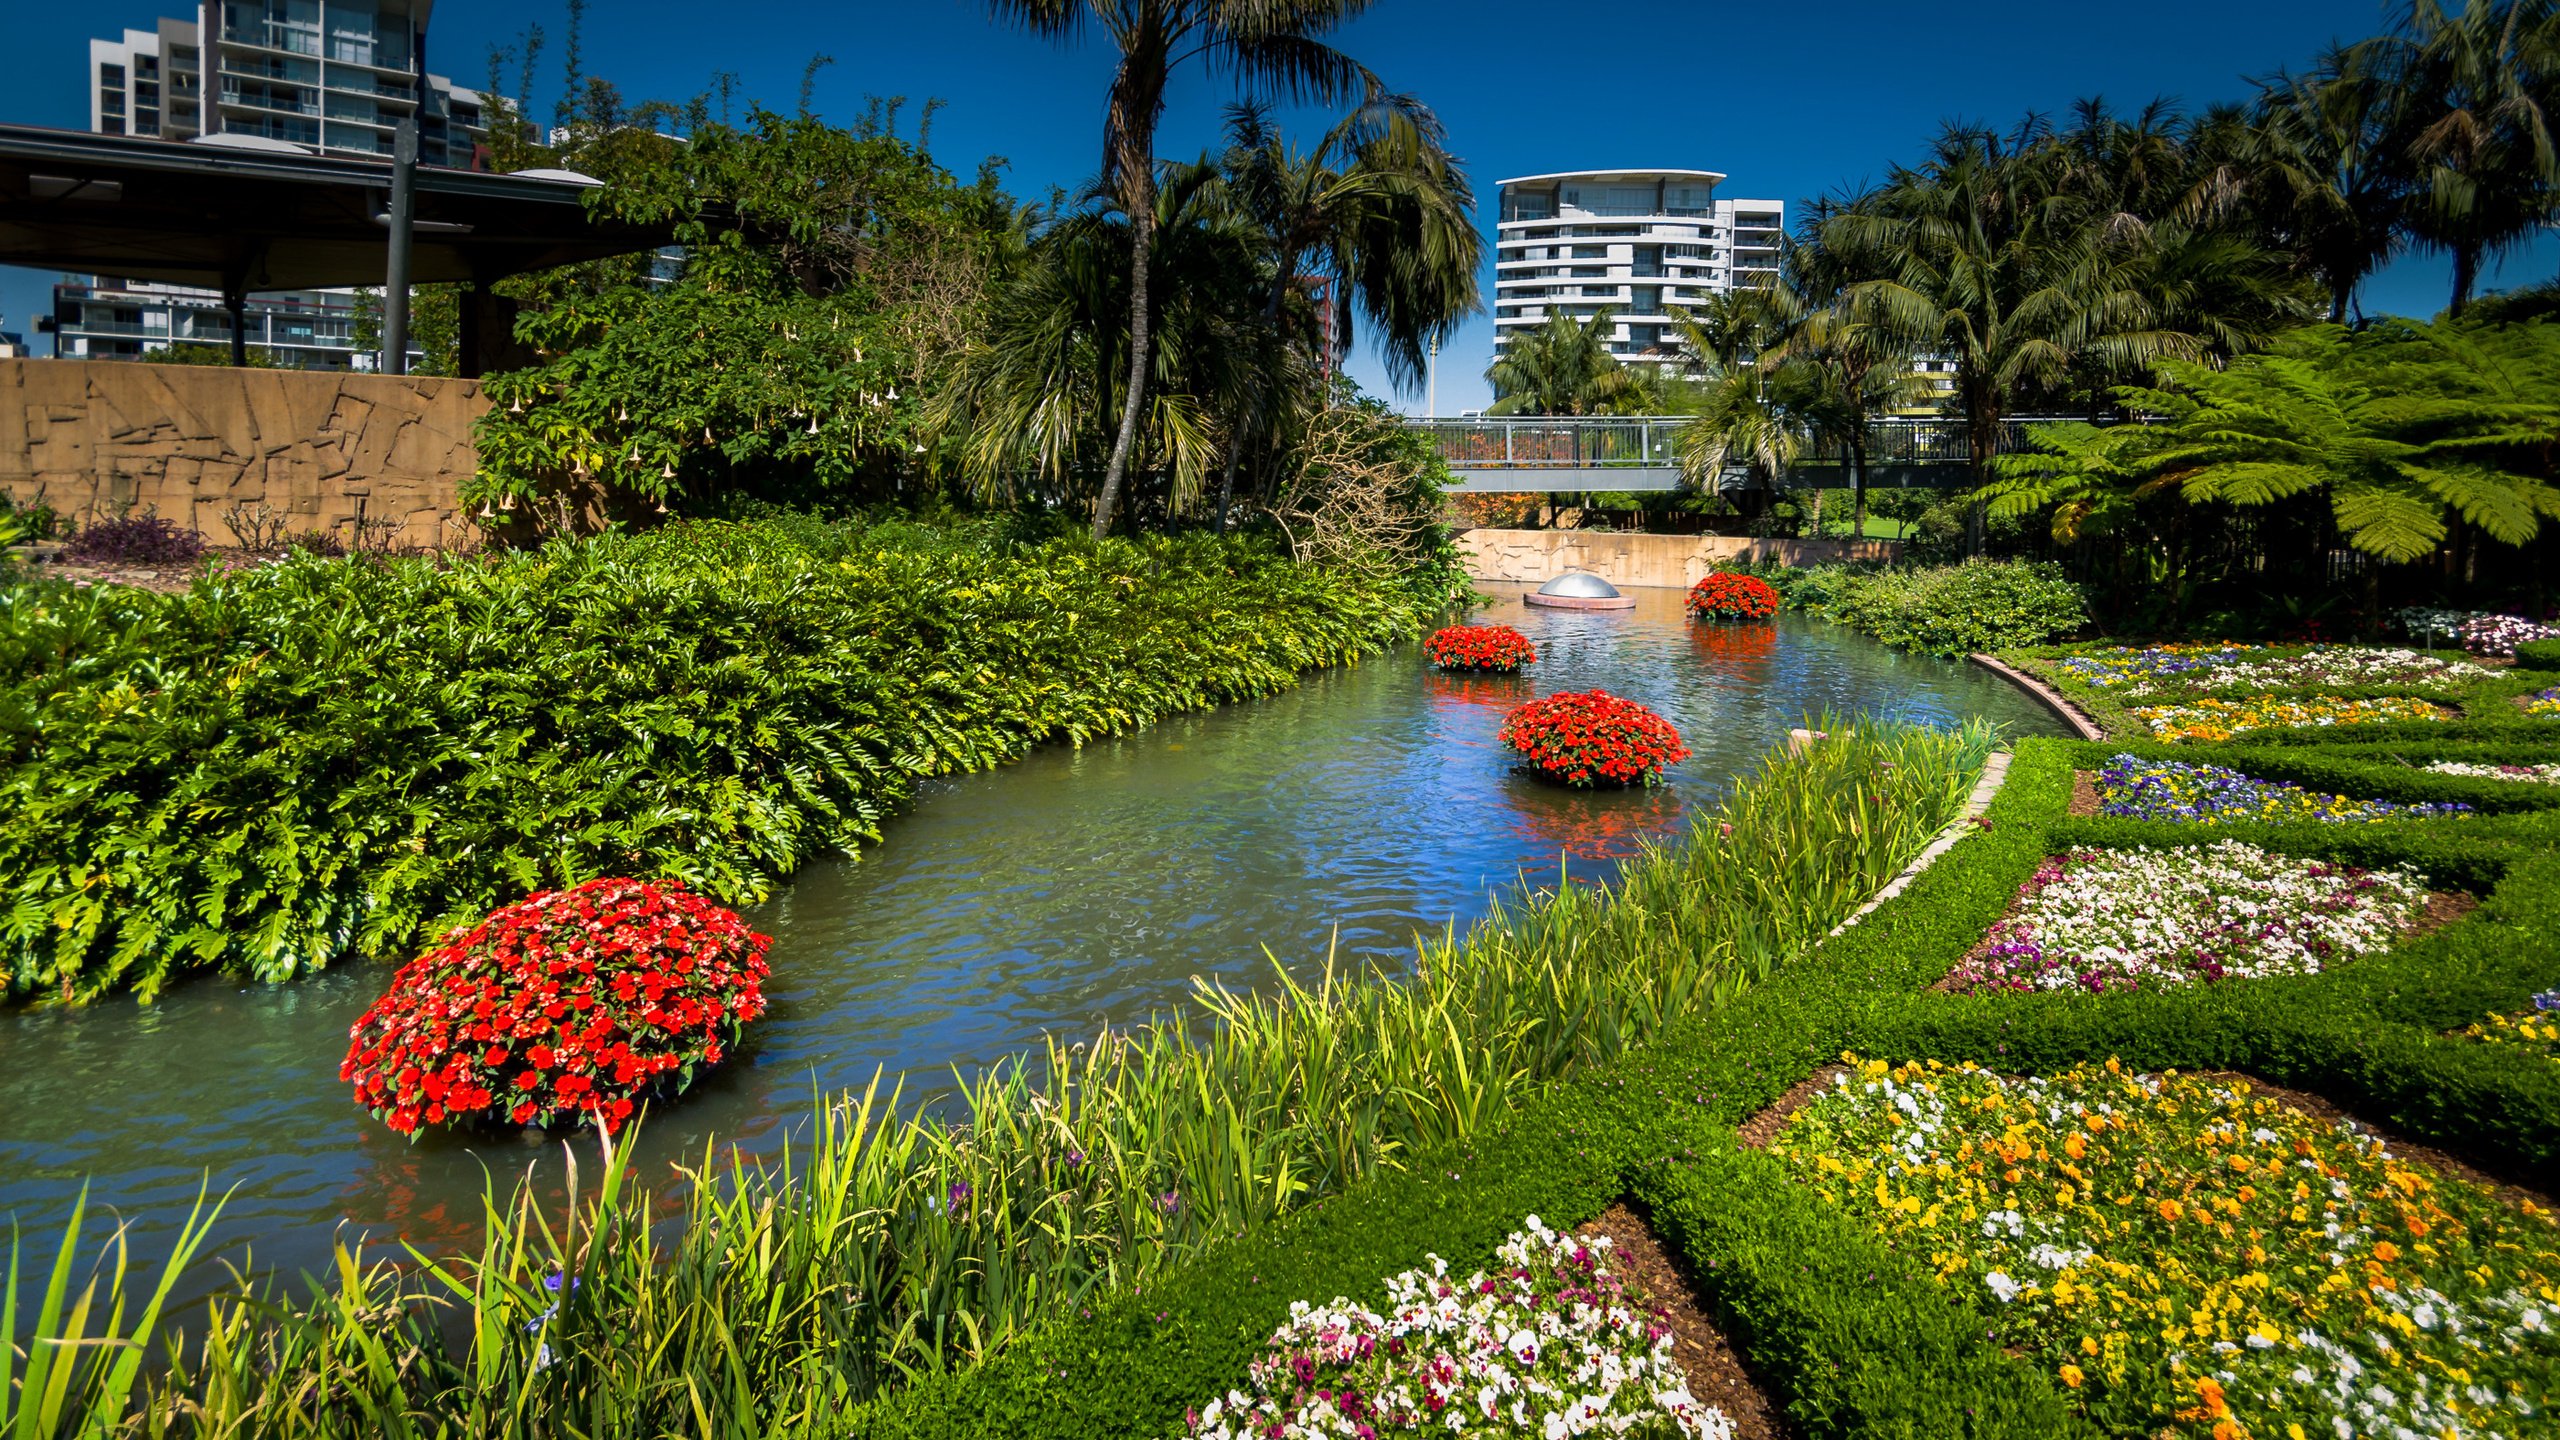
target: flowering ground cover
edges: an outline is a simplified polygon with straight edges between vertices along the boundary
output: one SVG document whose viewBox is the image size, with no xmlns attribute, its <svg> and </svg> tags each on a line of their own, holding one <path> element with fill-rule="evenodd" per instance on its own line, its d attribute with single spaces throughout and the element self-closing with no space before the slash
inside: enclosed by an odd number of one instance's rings
<svg viewBox="0 0 2560 1440">
<path fill-rule="evenodd" d="M 1674 1337 L 1659 1306 L 1627 1286 L 1613 1267 L 1610 1239 L 1559 1234 L 1533 1215 L 1497 1249 L 1495 1270 L 1452 1280 L 1441 1257 L 1388 1279 L 1383 1310 L 1339 1298 L 1319 1307 L 1300 1300 L 1249 1371 L 1250 1392 L 1233 1389 L 1187 1415 L 1187 1434 L 1197 1440 L 1247 1440 L 1274 1435 L 1302 1440 L 1365 1440 L 1405 1433 L 1514 1437 L 1633 1435 L 1728 1440 L 1734 1429 L 1724 1411 L 1695 1399 L 1673 1355 Z"/>
<path fill-rule="evenodd" d="M 2271 729 L 2369 724 L 2408 720 L 2441 721 L 2453 718 L 2447 709 L 2421 700 L 2399 697 L 2352 699 L 2317 696 L 2298 698 L 2258 696 L 2241 699 L 2201 698 L 2174 704 L 2133 708 L 2129 713 L 2158 739 L 2173 741 L 2223 741 L 2240 734 Z"/>
<path fill-rule="evenodd" d="M 2560 687 L 2553 687 L 2531 694 L 2522 700 L 2522 707 L 2527 713 L 2543 715 L 2560 715 Z"/>
<path fill-rule="evenodd" d="M 2535 994 L 2531 1000 L 2532 1009 L 2511 1014 L 2492 1014 L 2483 1021 L 2467 1027 L 2462 1033 L 2468 1038 L 2494 1044 L 2521 1047 L 2532 1053 L 2539 1053 L 2560 1065 L 2560 989 Z"/>
<path fill-rule="evenodd" d="M 1431 634 L 1424 643 L 1425 658 L 1444 671 L 1515 672 L 1538 658 L 1534 644 L 1514 628 L 1501 625 L 1463 625 L 1446 627 Z"/>
<path fill-rule="evenodd" d="M 2345 822 L 2470 813 L 2473 807 L 2458 802 L 2401 804 L 2313 792 L 2295 784 L 2258 779 L 2224 767 L 2145 759 L 2118 753 L 2099 774 L 2096 783 L 2102 814 L 2122 818 L 2210 823 L 2303 820 Z"/>
<path fill-rule="evenodd" d="M 670 883 L 601 879 L 511 904 L 402 968 L 389 989 L 356 1023 L 341 1073 L 363 1105 L 403 1135 L 439 1125 L 601 1123 L 609 1134 L 629 1121 L 640 1099 L 679 1093 L 734 1046 L 743 1027 L 764 1013 L 769 938 L 748 928 L 736 914 Z"/>
<path fill-rule="evenodd" d="M 1529 702 L 1507 716 L 1497 736 L 1501 743 L 1518 754 L 1529 769 L 1581 789 L 1609 785 L 1651 785 L 1659 783 L 1664 769 L 1688 757 L 1689 753 L 1672 724 L 1644 706 L 1597 689 L 1585 692 L 1564 692 Z"/>
<path fill-rule="evenodd" d="M 2271 647 L 2216 646 L 2122 647 L 2063 658 L 2056 668 L 2091 687 L 2131 699 L 2233 692 L 2263 692 L 2310 688 L 2392 686 L 2448 693 L 2464 684 L 2495 673 L 2475 663 L 2404 649 L 2322 645 L 2288 655 Z"/>
<path fill-rule="evenodd" d="M 2529 783 L 2560 784 L 2560 764 L 2514 765 L 2441 760 L 2432 762 L 2423 767 L 2427 772 L 2457 776 Z"/>
<path fill-rule="evenodd" d="M 1915 1260 L 1982 1314 L 1997 1340 L 2050 1373 L 2100 1426 L 2115 1433 L 2239 1437 L 2547 1435 L 2548 1380 L 2560 1362 L 2560 1240 L 2552 1214 L 2402 1158 L 2348 1124 L 2323 1124 L 2233 1079 L 2128 1073 L 2113 1059 L 2043 1079 L 2006 1077 L 1971 1065 L 1887 1064 L 1848 1057 L 1854 1072 L 1795 1114 L 1769 1148 L 1793 1178 Z"/>
<path fill-rule="evenodd" d="M 2292 857 L 2233 840 L 2202 848 L 2080 851 L 2048 859 L 2021 889 L 2014 913 L 1993 925 L 1982 943 L 1950 972 L 1953 988 L 1979 991 L 2082 990 L 2100 992 L 2225 979 L 2308 975 L 2341 961 L 2382 950 L 2423 911 L 2428 896 L 2424 876 L 2403 869 L 2362 870 Z"/>
<path fill-rule="evenodd" d="M 2513 656 L 2516 645 L 2560 637 L 2560 629 L 2515 615 L 2490 612 L 2414 607 L 2396 612 L 2394 618 L 2403 631 L 2413 637 L 2432 641 L 2437 635 L 2450 638 L 2475 655 Z"/>
</svg>

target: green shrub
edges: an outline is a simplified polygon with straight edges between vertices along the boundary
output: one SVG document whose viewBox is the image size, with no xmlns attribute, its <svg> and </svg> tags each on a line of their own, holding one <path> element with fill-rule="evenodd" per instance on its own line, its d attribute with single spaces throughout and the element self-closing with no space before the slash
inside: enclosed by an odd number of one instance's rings
<svg viewBox="0 0 2560 1440">
<path fill-rule="evenodd" d="M 2055 566 L 2040 563 L 1976 561 L 1921 570 L 1819 566 L 1797 581 L 1788 598 L 1793 606 L 1862 631 L 1886 643 L 1941 656 L 2042 644 L 2079 632 L 2089 621 L 2085 595 Z"/>
<path fill-rule="evenodd" d="M 853 849 L 923 776 L 989 768 L 1055 737 L 1080 742 L 1174 713 L 1289 688 L 1306 669 L 1348 661 L 1415 633 L 1426 606 L 1412 591 L 1287 562 L 1262 542 L 1203 538 L 1023 543 L 1000 531 L 783 522 L 703 523 L 475 559 L 351 564 L 309 557 L 201 580 L 185 595 L 32 583 L 0 593 L 0 993 L 84 1000 L 126 987 L 146 997 L 188 970 L 218 969 L 279 981 L 351 956 L 405 957 L 425 935 L 526 893 L 612 873 L 675 877 L 730 906 L 756 902 L 811 855 Z"/>
<path fill-rule="evenodd" d="M 2514 658 L 2518 669 L 2547 672 L 2560 671 L 2560 639 L 2525 641 L 2516 646 Z"/>
<path fill-rule="evenodd" d="M 1566 1225 L 1599 1213 L 1670 1108 L 1638 1050 L 1749 998 L 1755 980 L 1827 932 L 1946 823 L 1978 772 L 1989 734 L 1819 721 L 1832 738 L 1801 753 L 1780 751 L 1679 847 L 1641 855 L 1608 892 L 1573 885 L 1508 902 L 1470 933 L 1426 946 L 1414 976 L 1335 977 L 1264 1000 L 1204 994 L 1219 1024 L 1152 1028 L 985 1075 L 929 1112 L 872 1092 L 831 1101 L 799 1154 L 688 1187 L 679 1224 L 619 1168 L 560 1230 L 491 1194 L 484 1253 L 410 1279 L 452 1302 L 456 1352 L 415 1307 L 395 1326 L 400 1276 L 343 1263 L 337 1289 L 293 1305 L 270 1292 L 216 1301 L 220 1347 L 185 1374 L 153 1378 L 149 1408 L 198 1405 L 210 1431 L 322 1394 L 407 1423 L 379 1430 L 468 1435 L 843 1433 L 926 1436 L 1160 1434 L 1182 1406 L 1231 1383 L 1293 1299 L 1353 1292 L 1437 1249 L 1458 1264 L 1482 1257 L 1531 1210 Z M 81 1411 L 104 1429 L 128 1412 L 121 1397 Z M 1720 1046 L 1718 1067 L 1757 1052 Z M 542 1281 L 565 1274 L 556 1310 Z"/>
</svg>

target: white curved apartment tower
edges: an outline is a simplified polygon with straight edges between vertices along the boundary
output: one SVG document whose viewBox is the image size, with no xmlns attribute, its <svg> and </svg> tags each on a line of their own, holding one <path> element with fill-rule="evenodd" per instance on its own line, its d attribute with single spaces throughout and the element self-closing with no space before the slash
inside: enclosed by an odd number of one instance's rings
<svg viewBox="0 0 2560 1440">
<path fill-rule="evenodd" d="M 1676 359 L 1677 330 L 1672 311 L 1742 285 L 1775 281 L 1786 207 L 1775 200 L 1721 200 L 1714 193 L 1724 174 L 1698 170 L 1599 170 L 1529 176 L 1500 182 L 1495 305 L 1495 349 L 1506 349 L 1511 336 L 1543 324 L 1557 312 L 1584 320 L 1607 308 L 1615 313 L 1610 351 L 1630 361 Z"/>
</svg>

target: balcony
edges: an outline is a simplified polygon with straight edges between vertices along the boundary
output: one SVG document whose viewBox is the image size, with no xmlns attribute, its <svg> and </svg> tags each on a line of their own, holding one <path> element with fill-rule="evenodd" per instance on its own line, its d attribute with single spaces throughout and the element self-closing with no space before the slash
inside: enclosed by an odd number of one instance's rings
<svg viewBox="0 0 2560 1440">
<path fill-rule="evenodd" d="M 219 101 L 224 106 L 288 115 L 316 116 L 321 113 L 318 101 L 284 96 L 265 90 L 247 90 L 226 83 L 220 92 Z"/>
<path fill-rule="evenodd" d="M 277 22 L 250 22 L 224 25 L 221 36 L 224 43 L 246 46 L 317 58 L 321 53 L 321 40 L 316 28 L 299 28 Z"/>
</svg>

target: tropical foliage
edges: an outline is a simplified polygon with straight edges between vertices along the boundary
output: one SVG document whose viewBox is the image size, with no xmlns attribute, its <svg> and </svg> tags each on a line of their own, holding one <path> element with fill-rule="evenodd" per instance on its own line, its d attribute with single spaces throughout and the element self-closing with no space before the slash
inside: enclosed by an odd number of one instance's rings
<svg viewBox="0 0 2560 1440">
<path fill-rule="evenodd" d="M 777 521 L 698 522 L 470 562 L 339 563 L 300 553 L 273 566 L 203 577 L 184 595 L 31 583 L 0 592 L 0 937 L 9 994 L 88 1000 L 121 988 L 147 995 L 198 969 L 280 981 L 350 958 L 412 955 L 422 939 L 527 893 L 621 873 L 676 880 L 727 905 L 758 901 L 808 857 L 859 847 L 923 776 L 987 768 L 1052 738 L 1079 742 L 1173 713 L 1291 687 L 1306 668 L 1346 661 L 1412 635 L 1445 598 L 1288 561 L 1262 539 L 1189 537 L 1095 546 L 1006 530 Z"/>
<path fill-rule="evenodd" d="M 1788 600 L 1796 608 L 1864 632 L 1888 644 L 1942 656 L 2039 644 L 2070 636 L 2089 623 L 2083 590 L 2053 566 L 2018 562 L 1971 562 L 1952 566 L 1897 569 L 1821 565 L 1808 570 L 1790 586 Z"/>
</svg>

